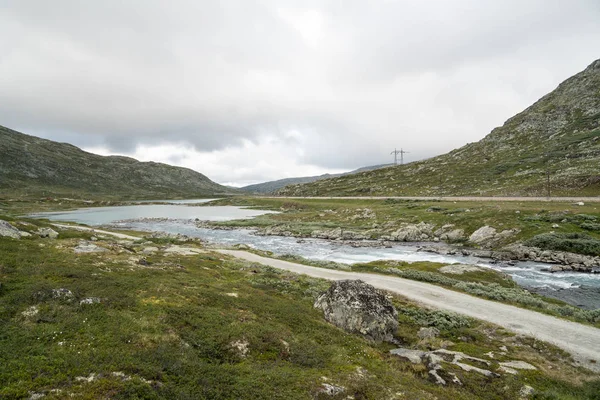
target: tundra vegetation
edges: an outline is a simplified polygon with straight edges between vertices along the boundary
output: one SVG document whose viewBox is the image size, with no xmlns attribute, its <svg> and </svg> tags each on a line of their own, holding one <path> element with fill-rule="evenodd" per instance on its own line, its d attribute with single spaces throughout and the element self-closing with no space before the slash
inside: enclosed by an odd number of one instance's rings
<svg viewBox="0 0 600 400">
<path fill-rule="evenodd" d="M 53 227 L 59 234 L 57 239 L 43 238 L 34 232 L 49 226 L 43 221 L 1 216 L 32 236 L 17 239 L 0 237 L 0 398 L 63 398 L 71 396 L 83 398 L 275 398 L 286 399 L 319 398 L 478 399 L 518 398 L 526 387 L 534 387 L 533 397 L 543 399 L 598 398 L 600 383 L 592 372 L 575 367 L 567 354 L 547 344 L 512 334 L 501 328 L 445 312 L 424 309 L 398 295 L 391 298 L 398 311 L 399 327 L 394 336 L 402 346 L 425 351 L 442 348 L 488 359 L 492 369 L 505 361 L 522 360 L 537 368 L 490 377 L 448 366 L 462 383 L 443 386 L 433 382 L 424 365 L 415 365 L 389 353 L 395 345 L 374 343 L 358 335 L 349 334 L 324 321 L 322 313 L 313 307 L 316 298 L 329 287 L 330 283 L 238 260 L 211 251 L 198 242 L 118 240 L 107 236 Z M 167 250 L 172 247 L 194 249 L 193 256 Z M 435 328 L 436 335 L 424 337 L 418 333 L 424 328 Z M 76 253 L 74 248 L 85 248 L 93 251 Z"/>
</svg>

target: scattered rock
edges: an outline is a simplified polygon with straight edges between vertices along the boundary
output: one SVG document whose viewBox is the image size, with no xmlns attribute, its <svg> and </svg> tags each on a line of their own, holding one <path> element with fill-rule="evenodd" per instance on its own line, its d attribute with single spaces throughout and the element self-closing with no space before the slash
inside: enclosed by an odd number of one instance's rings
<svg viewBox="0 0 600 400">
<path fill-rule="evenodd" d="M 483 226 L 475 231 L 469 238 L 469 242 L 470 241 L 476 244 L 483 244 L 492 240 L 493 240 L 497 233 L 495 228 L 488 226 Z"/>
<path fill-rule="evenodd" d="M 531 397 L 535 392 L 535 389 L 532 387 L 528 385 L 526 385 L 522 387 L 519 393 L 521 399 L 527 399 Z"/>
<path fill-rule="evenodd" d="M 585 204 L 584 202 L 580 201 L 581 202 L 576 202 L 575 205 L 580 206 L 584 206 Z"/>
<path fill-rule="evenodd" d="M 74 248 L 74 252 L 77 253 L 95 253 L 106 252 L 109 250 L 108 249 L 98 246 L 95 244 L 85 241 L 86 240 L 81 240 L 78 245 Z"/>
<path fill-rule="evenodd" d="M 0 236 L 13 238 L 18 240 L 21 236 L 20 231 L 16 228 L 6 221 L 2 220 L 0 220 Z"/>
<path fill-rule="evenodd" d="M 175 245 L 172 245 L 163 251 L 167 254 L 173 254 L 185 256 L 201 254 L 205 252 L 204 251 L 196 248 L 188 247 L 183 247 Z"/>
<path fill-rule="evenodd" d="M 55 239 L 58 237 L 59 233 L 50 228 L 41 228 L 36 232 L 40 237 L 45 238 Z"/>
<path fill-rule="evenodd" d="M 423 327 L 418 331 L 417 336 L 421 339 L 429 339 L 434 338 L 438 336 L 440 332 L 437 328 L 433 327 Z"/>
<path fill-rule="evenodd" d="M 26 237 L 31 237 L 32 235 L 31 233 L 24 231 L 19 231 L 19 234 L 21 238 Z"/>
<path fill-rule="evenodd" d="M 335 396 L 345 391 L 345 388 L 341 386 L 338 386 L 326 383 L 323 383 L 319 389 L 316 391 L 320 394 L 323 394 L 331 396 Z"/>
<path fill-rule="evenodd" d="M 528 363 L 523 361 L 517 360 L 517 361 L 500 362 L 500 366 L 519 370 L 536 370 L 538 369 L 534 366 Z"/>
<path fill-rule="evenodd" d="M 37 315 L 39 312 L 39 308 L 36 306 L 31 306 L 26 310 L 21 313 L 23 316 L 28 318 Z"/>
<path fill-rule="evenodd" d="M 233 292 L 231 293 L 227 293 L 224 295 L 231 297 L 235 297 L 235 298 L 239 297 L 238 293 Z"/>
<path fill-rule="evenodd" d="M 230 346 L 240 357 L 245 358 L 247 355 L 249 351 L 249 343 L 247 340 L 243 339 L 242 340 L 238 340 L 230 343 Z"/>
<path fill-rule="evenodd" d="M 141 252 L 144 254 L 151 254 L 155 253 L 159 251 L 158 247 L 152 246 L 147 246 L 149 247 L 145 247 Z"/>
<path fill-rule="evenodd" d="M 398 349 L 389 350 L 391 354 L 404 358 L 414 364 L 421 364 L 426 353 L 424 351 L 408 349 L 404 348 L 396 348 Z"/>
<path fill-rule="evenodd" d="M 65 288 L 60 288 L 58 289 L 52 289 L 52 295 L 51 293 L 52 298 L 57 299 L 72 300 L 74 297 L 73 293 L 69 290 Z"/>
<path fill-rule="evenodd" d="M 96 297 L 92 297 L 88 298 L 85 298 L 80 301 L 80 305 L 96 304 L 101 303 L 101 299 Z"/>
<path fill-rule="evenodd" d="M 450 274 L 462 275 L 466 272 L 475 272 L 483 270 L 483 268 L 477 266 L 464 264 L 455 264 L 451 265 L 447 265 L 440 268 L 439 272 Z"/>
<path fill-rule="evenodd" d="M 360 280 L 344 280 L 334 282 L 326 292 L 319 296 L 313 306 L 323 310 L 325 319 L 331 323 L 351 333 L 357 333 L 377 342 L 385 341 L 393 342 L 395 333 L 398 328 L 397 311 L 389 299 L 370 285 Z"/>
</svg>

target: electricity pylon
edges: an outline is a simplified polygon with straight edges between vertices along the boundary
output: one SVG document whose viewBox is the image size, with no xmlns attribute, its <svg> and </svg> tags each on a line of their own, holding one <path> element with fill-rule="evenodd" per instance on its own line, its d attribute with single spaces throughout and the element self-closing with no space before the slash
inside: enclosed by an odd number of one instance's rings
<svg viewBox="0 0 600 400">
<path fill-rule="evenodd" d="M 394 164 L 397 165 L 397 155 L 400 154 L 401 158 L 401 165 L 403 165 L 403 155 L 409 152 L 405 151 L 401 148 L 400 150 L 395 149 L 389 154 L 393 154 L 394 156 Z"/>
</svg>

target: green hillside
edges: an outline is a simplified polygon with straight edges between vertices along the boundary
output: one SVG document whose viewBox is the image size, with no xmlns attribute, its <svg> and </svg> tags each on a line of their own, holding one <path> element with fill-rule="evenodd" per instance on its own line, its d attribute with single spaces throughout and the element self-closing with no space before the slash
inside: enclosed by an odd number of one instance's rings
<svg viewBox="0 0 600 400">
<path fill-rule="evenodd" d="M 131 158 L 118 156 L 102 156 L 89 153 L 69 144 L 55 142 L 28 135 L 0 126 L 0 195 L 16 196 L 23 195 L 59 195 L 76 197 L 87 196 L 103 196 L 141 198 L 158 198 L 197 197 L 230 194 L 234 191 L 212 181 L 205 176 L 193 170 L 154 162 L 141 162 Z"/>
<path fill-rule="evenodd" d="M 414 195 L 425 196 L 458 195 L 531 196 L 546 196 L 549 189 L 552 196 L 565 195 L 600 196 L 600 60 L 596 60 L 582 72 L 566 80 L 553 91 L 522 112 L 511 118 L 501 127 L 496 128 L 481 141 L 468 144 L 449 153 L 429 159 L 408 164 L 305 184 L 288 186 L 278 191 L 279 195 L 298 196 Z"/>
</svg>

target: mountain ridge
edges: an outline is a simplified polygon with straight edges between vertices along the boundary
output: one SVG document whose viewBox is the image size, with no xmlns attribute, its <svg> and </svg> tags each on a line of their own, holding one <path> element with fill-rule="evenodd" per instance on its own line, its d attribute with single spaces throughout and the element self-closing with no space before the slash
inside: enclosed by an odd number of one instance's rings
<svg viewBox="0 0 600 400">
<path fill-rule="evenodd" d="M 105 196 L 150 198 L 197 197 L 234 194 L 238 192 L 213 182 L 201 173 L 189 169 L 156 162 L 142 162 L 130 157 L 122 156 L 102 156 L 87 152 L 69 143 L 61 143 L 25 134 L 0 125 L 0 194 L 13 195 L 59 195 L 76 193 L 87 196 Z"/>
<path fill-rule="evenodd" d="M 478 142 L 470 143 L 444 154 L 424 160 L 385 169 L 361 173 L 348 177 L 340 177 L 303 185 L 294 185 L 278 190 L 276 194 L 290 196 L 349 196 L 358 195 L 401 196 L 405 195 L 430 196 L 524 196 L 571 195 L 600 196 L 600 60 L 596 60 L 581 72 L 565 80 L 555 89 L 519 113 L 508 119 L 502 126 L 494 128 L 490 133 Z"/>
<path fill-rule="evenodd" d="M 239 188 L 241 190 L 246 192 L 264 194 L 271 193 L 288 185 L 297 184 L 309 183 L 324 179 L 326 179 L 353 174 L 366 171 L 388 167 L 394 164 L 380 164 L 378 165 L 363 167 L 347 172 L 336 174 L 324 174 L 316 176 L 296 177 L 279 179 L 279 180 L 270 181 L 249 185 Z"/>
</svg>

